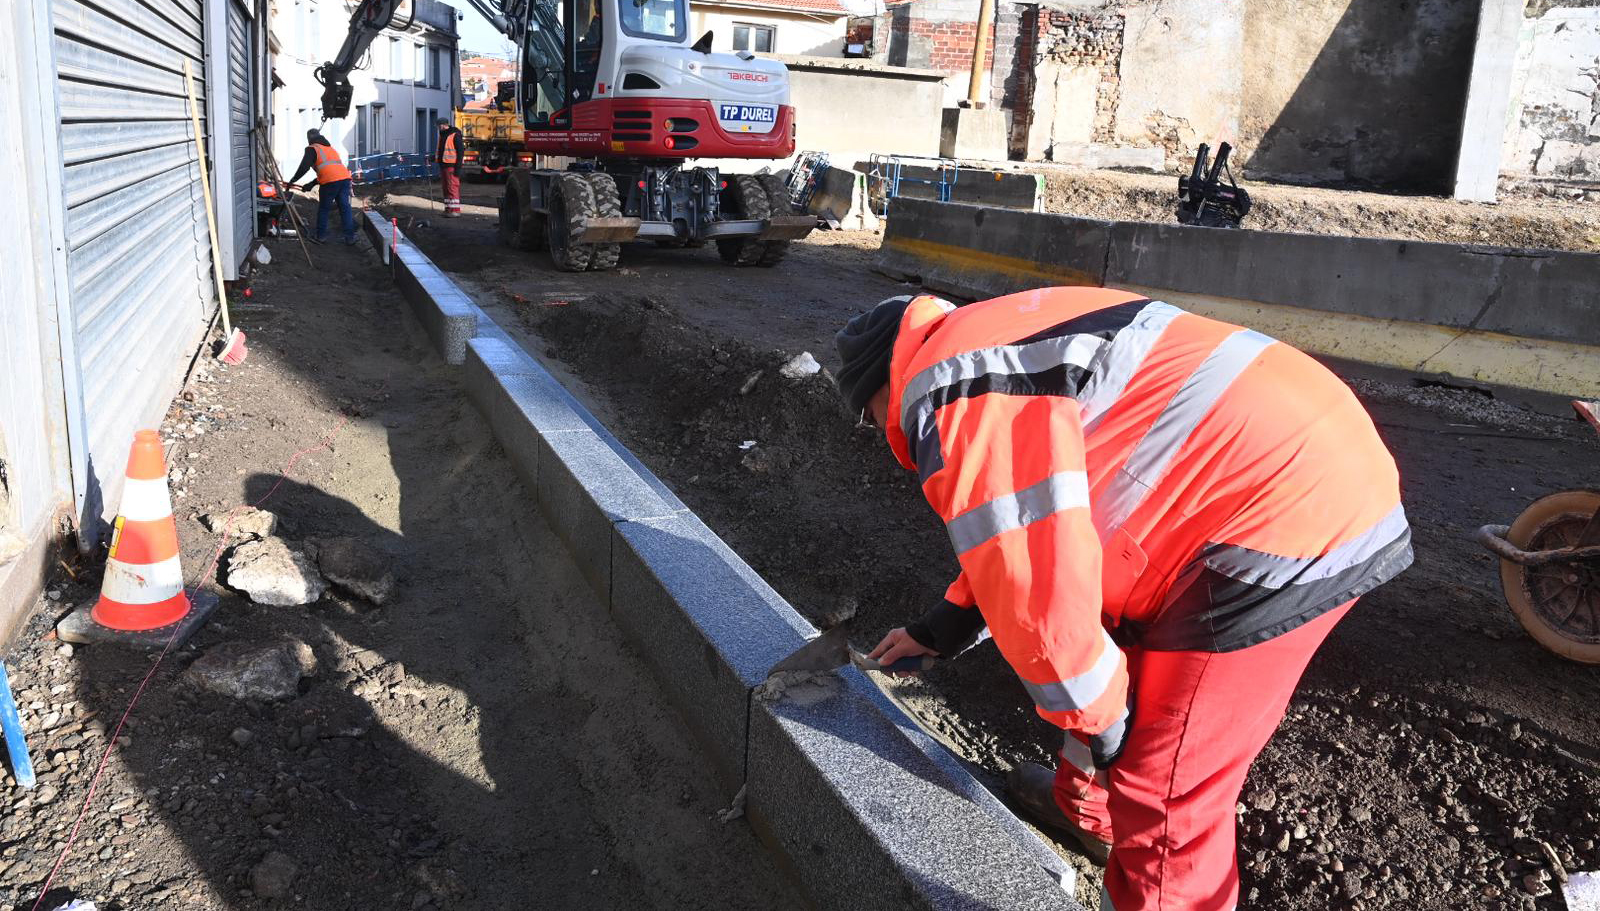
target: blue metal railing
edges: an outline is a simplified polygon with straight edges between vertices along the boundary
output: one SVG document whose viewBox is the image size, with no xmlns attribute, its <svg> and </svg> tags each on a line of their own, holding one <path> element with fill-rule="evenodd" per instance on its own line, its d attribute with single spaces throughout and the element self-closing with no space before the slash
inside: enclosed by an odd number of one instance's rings
<svg viewBox="0 0 1600 911">
<path fill-rule="evenodd" d="M 435 164 L 430 160 L 431 156 L 425 153 L 407 153 L 387 152 L 351 158 L 347 165 L 351 171 L 353 184 L 368 184 L 393 180 L 422 179 L 436 177 L 438 172 Z"/>
</svg>

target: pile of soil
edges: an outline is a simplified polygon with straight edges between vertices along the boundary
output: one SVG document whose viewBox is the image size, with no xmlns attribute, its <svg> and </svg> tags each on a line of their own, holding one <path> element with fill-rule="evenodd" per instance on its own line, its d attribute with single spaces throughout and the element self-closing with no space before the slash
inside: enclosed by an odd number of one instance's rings
<svg viewBox="0 0 1600 911">
<path fill-rule="evenodd" d="M 1478 244 L 1496 246 L 1600 252 L 1600 201 L 1508 193 L 1496 204 L 1462 202 L 1438 197 L 1392 195 L 1358 191 L 1241 182 L 1254 203 L 1243 224 L 1244 229 L 1298 233 Z M 1099 219 L 1175 223 L 1176 176 L 1062 168 L 1045 169 L 1045 211 Z"/>
<path fill-rule="evenodd" d="M 1543 712 L 1537 702 L 1583 696 L 1558 692 L 1580 673 L 1551 674 L 1540 696 L 1511 695 L 1456 682 L 1483 676 L 1479 649 L 1538 666 L 1557 660 L 1534 650 L 1508 651 L 1500 640 L 1517 634 L 1502 612 L 1485 622 L 1461 606 L 1486 604 L 1486 597 L 1461 585 L 1461 568 L 1487 560 L 1462 541 L 1443 507 L 1423 507 L 1414 516 L 1421 560 L 1438 562 L 1376 592 L 1337 630 L 1308 673 L 1279 734 L 1254 766 L 1240 802 L 1240 858 L 1247 906 L 1267 908 L 1560 908 L 1559 881 L 1566 871 L 1600 868 L 1600 766 L 1592 743 L 1574 741 L 1559 712 Z M 660 299 L 595 295 L 566 306 L 524 308 L 522 318 L 557 360 L 601 397 L 623 439 L 803 614 L 820 623 L 855 608 L 858 646 L 866 646 L 935 603 L 958 570 L 941 526 L 917 490 L 914 474 L 899 469 L 877 431 L 856 427 L 824 375 L 791 382 L 775 370 L 797 352 L 764 349 L 709 332 Z M 995 787 L 1011 765 L 1026 760 L 1049 762 L 1061 734 L 1035 716 L 1028 697 L 990 643 L 912 682 L 883 681 L 900 701 Z M 1080 898 L 1093 905 L 1099 872 L 1061 844 L 1083 875 Z M 1429 439 L 1430 448 L 1463 472 L 1472 466 Z M 1446 627 L 1429 625 L 1457 610 L 1463 615 Z M 1416 433 L 1454 432 L 1443 421 Z"/>
</svg>

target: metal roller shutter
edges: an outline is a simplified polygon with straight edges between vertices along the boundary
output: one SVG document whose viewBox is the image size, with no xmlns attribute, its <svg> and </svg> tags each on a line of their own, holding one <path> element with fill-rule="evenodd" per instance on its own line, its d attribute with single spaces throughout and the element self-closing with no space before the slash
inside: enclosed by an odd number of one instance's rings
<svg viewBox="0 0 1600 911">
<path fill-rule="evenodd" d="M 248 254 L 254 234 L 254 194 L 256 183 L 255 145 L 251 131 L 254 120 L 254 72 L 251 62 L 254 24 L 247 7 L 235 0 L 227 4 L 227 52 L 229 77 L 228 110 L 228 129 L 230 133 L 230 167 L 233 177 L 230 190 L 232 198 L 232 269 L 225 270 L 229 276 L 238 276 L 237 268 Z"/>
<path fill-rule="evenodd" d="M 158 425 L 216 302 L 209 278 L 209 240 L 183 79 L 183 60 L 194 69 L 197 95 L 205 96 L 202 0 L 52 0 L 66 225 L 67 271 L 76 352 L 75 365 L 84 408 L 83 451 L 73 453 L 73 473 L 80 514 L 88 521 L 115 511 L 133 431 Z"/>
</svg>

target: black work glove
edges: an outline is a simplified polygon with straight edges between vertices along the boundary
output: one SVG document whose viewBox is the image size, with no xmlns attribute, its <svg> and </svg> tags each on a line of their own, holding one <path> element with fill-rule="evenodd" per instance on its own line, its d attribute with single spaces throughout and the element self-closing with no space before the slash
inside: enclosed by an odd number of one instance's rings
<svg viewBox="0 0 1600 911">
<path fill-rule="evenodd" d="M 923 646 L 934 650 L 942 657 L 947 659 L 955 657 L 980 641 L 986 630 L 986 623 L 977 607 L 967 608 L 945 601 L 940 603 L 906 627 L 906 633 Z"/>
<path fill-rule="evenodd" d="M 1126 746 L 1127 737 L 1133 723 L 1133 701 L 1130 693 L 1127 713 L 1121 721 L 1099 734 L 1090 735 L 1089 740 L 1090 749 L 1096 769 L 1104 770 L 1110 767 L 1122 754 Z"/>
</svg>

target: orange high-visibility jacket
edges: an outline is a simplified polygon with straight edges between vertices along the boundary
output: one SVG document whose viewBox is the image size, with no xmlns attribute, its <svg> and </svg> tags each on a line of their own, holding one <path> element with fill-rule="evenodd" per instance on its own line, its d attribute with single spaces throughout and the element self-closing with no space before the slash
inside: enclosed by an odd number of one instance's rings
<svg viewBox="0 0 1600 911">
<path fill-rule="evenodd" d="M 1397 470 L 1369 417 L 1344 383 L 1302 352 L 1257 333 L 1118 290 L 1074 287 L 1029 291 L 961 307 L 927 296 L 913 299 L 902 318 L 891 359 L 888 440 L 901 464 L 919 472 L 925 496 L 944 521 L 962 568 L 931 625 L 965 630 L 944 640 L 970 642 L 984 624 L 1048 720 L 1112 751 L 1122 742 L 1129 684 L 1119 640 L 1153 649 L 1234 650 L 1280 635 L 1390 579 L 1411 563 L 1409 527 L 1400 504 Z"/>
<path fill-rule="evenodd" d="M 312 143 L 311 147 L 315 155 L 314 168 L 319 185 L 351 178 L 351 173 L 343 163 L 337 152 L 330 147 L 319 143 Z"/>
</svg>

